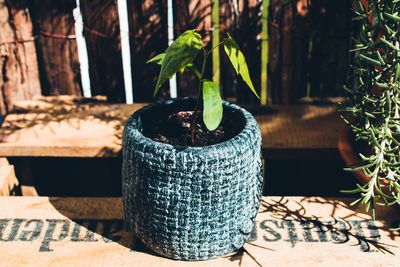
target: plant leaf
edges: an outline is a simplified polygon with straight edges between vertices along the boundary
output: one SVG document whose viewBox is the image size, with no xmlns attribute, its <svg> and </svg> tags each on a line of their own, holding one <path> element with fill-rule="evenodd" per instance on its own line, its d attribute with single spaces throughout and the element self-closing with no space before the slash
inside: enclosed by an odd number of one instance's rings
<svg viewBox="0 0 400 267">
<path fill-rule="evenodd" d="M 400 21 L 400 17 L 393 14 L 391 14 L 384 12 L 384 16 L 389 19 L 395 22 L 396 22 Z"/>
<path fill-rule="evenodd" d="M 229 34 L 228 33 L 228 37 L 223 40 L 224 45 L 224 49 L 230 60 L 237 74 L 239 74 L 239 59 L 238 61 L 239 48 L 236 42 L 231 38 Z"/>
<path fill-rule="evenodd" d="M 157 83 L 154 92 L 153 97 L 157 94 L 158 90 L 165 81 L 172 77 L 178 71 L 183 71 L 186 66 L 190 63 L 196 58 L 199 51 L 202 47 L 203 43 L 200 35 L 193 30 L 188 30 L 181 35 L 169 46 L 165 52 L 165 56 L 162 62 L 161 68 Z"/>
<path fill-rule="evenodd" d="M 146 62 L 147 63 L 155 63 L 161 65 L 162 65 L 163 59 L 164 61 L 165 53 L 161 53 L 157 55 Z"/>
<path fill-rule="evenodd" d="M 396 68 L 394 82 L 397 82 L 400 74 L 400 64 L 398 63 L 396 64 Z"/>
<path fill-rule="evenodd" d="M 219 89 L 215 83 L 211 81 L 205 80 L 207 81 L 203 81 L 203 103 L 204 107 L 203 114 L 203 119 L 204 123 L 208 130 L 212 131 L 216 129 L 219 125 L 222 119 L 223 110 L 221 97 L 220 94 Z"/>
<path fill-rule="evenodd" d="M 257 97 L 260 98 L 255 90 L 250 77 L 247 64 L 246 63 L 245 58 L 243 54 L 240 50 L 238 45 L 232 38 L 228 33 L 228 37 L 224 39 L 223 44 L 224 42 L 224 49 L 236 71 L 242 78 Z"/>
</svg>

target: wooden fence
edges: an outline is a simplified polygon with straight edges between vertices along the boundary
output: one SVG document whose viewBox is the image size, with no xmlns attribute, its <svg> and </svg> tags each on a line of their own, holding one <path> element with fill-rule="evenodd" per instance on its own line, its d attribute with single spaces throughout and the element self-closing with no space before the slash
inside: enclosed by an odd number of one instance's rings
<svg viewBox="0 0 400 267">
<path fill-rule="evenodd" d="M 348 49 L 351 32 L 351 3 L 347 0 L 330 1 L 326 0 L 312 1 L 307 6 L 307 0 L 288 1 L 284 0 L 270 0 L 268 22 L 269 57 L 268 70 L 268 102 L 289 104 L 304 96 L 328 97 L 341 95 L 348 63 Z M 82 85 L 75 33 L 73 10 L 76 6 L 76 0 L 0 0 L 0 107 L 2 116 L 11 110 L 14 101 L 28 99 L 37 95 L 82 94 Z M 106 95 L 110 102 L 121 102 L 125 100 L 117 0 L 80 0 L 88 56 L 92 95 Z M 133 97 L 136 102 L 152 101 L 152 93 L 160 67 L 144 63 L 156 54 L 164 51 L 168 44 L 167 19 L 167 0 L 127 0 L 133 88 Z M 221 0 L 219 4 L 221 39 L 229 32 L 239 44 L 246 57 L 255 87 L 260 89 L 261 57 L 261 0 Z M 211 34 L 211 0 L 173 0 L 175 37 L 187 29 L 197 29 L 210 46 Z M 240 79 L 232 79 L 233 67 L 221 67 L 221 87 L 224 97 L 243 103 L 258 103 L 257 99 L 249 93 Z M 187 72 L 178 76 L 178 96 L 195 95 L 195 88 L 189 84 L 196 78 Z M 168 85 L 158 94 L 157 99 L 169 98 Z M 228 60 L 221 52 L 221 66 L 228 66 Z M 211 63 L 206 71 L 211 76 Z"/>
</svg>

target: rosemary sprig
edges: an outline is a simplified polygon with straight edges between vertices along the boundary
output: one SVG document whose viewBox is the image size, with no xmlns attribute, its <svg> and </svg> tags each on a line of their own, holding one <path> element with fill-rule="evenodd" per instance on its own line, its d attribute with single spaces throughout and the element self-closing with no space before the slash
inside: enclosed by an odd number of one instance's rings
<svg viewBox="0 0 400 267">
<path fill-rule="evenodd" d="M 357 139 L 366 141 L 370 148 L 369 155 L 361 155 L 361 162 L 354 167 L 350 166 L 349 170 L 360 170 L 371 178 L 369 183 L 365 185 L 359 185 L 357 189 L 347 192 L 360 194 L 360 198 L 356 201 L 364 204 L 367 211 L 371 212 L 372 216 L 375 220 L 375 204 L 387 205 L 400 204 L 400 86 L 399 78 L 400 74 L 400 2 L 389 0 L 353 0 L 354 14 L 354 22 L 358 23 L 359 37 L 353 39 L 353 44 L 350 51 L 354 56 L 354 61 L 350 66 L 349 80 L 345 88 L 348 98 L 342 110 L 342 116 L 347 124 L 349 124 Z"/>
</svg>

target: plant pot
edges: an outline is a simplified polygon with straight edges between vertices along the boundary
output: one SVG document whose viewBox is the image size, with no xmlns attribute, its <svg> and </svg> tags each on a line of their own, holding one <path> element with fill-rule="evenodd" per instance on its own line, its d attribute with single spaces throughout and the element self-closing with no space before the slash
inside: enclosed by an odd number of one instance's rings
<svg viewBox="0 0 400 267">
<path fill-rule="evenodd" d="M 151 104 L 134 113 L 126 123 L 123 136 L 122 194 L 123 198 L 126 226 L 133 231 L 144 244 L 157 253 L 171 258 L 185 260 L 203 260 L 225 255 L 242 247 L 253 228 L 260 201 L 262 180 L 261 147 L 261 136 L 259 127 L 251 114 L 235 105 L 223 101 L 224 114 L 244 127 L 239 134 L 225 142 L 203 147 L 175 147 L 171 145 L 153 141 L 141 133 L 147 122 L 156 119 L 162 114 L 169 114 L 185 110 L 194 110 L 195 99 L 185 98 Z"/>
<path fill-rule="evenodd" d="M 350 127 L 346 125 L 343 125 L 339 132 L 338 139 L 338 147 L 340 154 L 347 166 L 354 166 L 362 160 L 358 155 L 361 153 L 365 155 L 371 149 L 365 144 L 361 144 L 356 142 L 352 131 Z M 360 170 L 352 171 L 352 172 L 356 179 L 363 185 L 368 184 L 371 178 L 367 176 Z M 384 193 L 391 194 L 386 187 L 389 183 L 387 179 L 380 181 L 381 186 Z"/>
<path fill-rule="evenodd" d="M 361 161 L 360 157 L 357 155 L 361 152 L 359 148 L 357 148 L 353 134 L 350 127 L 346 125 L 343 125 L 339 132 L 338 139 L 338 149 L 342 158 L 347 166 L 351 166 Z M 357 170 L 352 172 L 356 179 L 362 184 L 366 184 L 370 181 L 370 177 L 367 177 L 361 170 Z"/>
</svg>

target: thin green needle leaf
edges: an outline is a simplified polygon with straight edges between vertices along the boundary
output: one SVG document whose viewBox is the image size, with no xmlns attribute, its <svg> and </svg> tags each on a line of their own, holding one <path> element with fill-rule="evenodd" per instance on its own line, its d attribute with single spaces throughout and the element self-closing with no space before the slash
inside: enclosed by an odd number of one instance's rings
<svg viewBox="0 0 400 267">
<path fill-rule="evenodd" d="M 354 189 L 350 190 L 340 190 L 341 193 L 349 194 L 353 194 L 362 192 L 362 190 L 358 189 Z"/>
<path fill-rule="evenodd" d="M 385 17 L 393 21 L 398 22 L 400 21 L 400 17 L 395 15 L 391 14 L 385 12 L 384 15 Z"/>
<path fill-rule="evenodd" d="M 393 44 L 386 40 L 384 36 L 382 36 L 380 40 L 382 42 L 394 50 L 399 51 L 399 49 L 394 45 Z"/>
<path fill-rule="evenodd" d="M 344 87 L 348 97 L 348 102 L 344 104 L 344 110 L 348 118 L 343 120 L 352 128 L 355 139 L 366 143 L 359 163 L 348 167 L 347 170 L 360 171 L 371 180 L 362 186 L 358 185 L 356 189 L 348 193 L 357 193 L 362 197 L 355 202 L 364 204 L 367 211 L 370 211 L 372 218 L 375 219 L 375 205 L 381 205 L 386 206 L 394 204 L 400 205 L 400 122 L 399 114 L 400 108 L 400 48 L 398 44 L 400 28 L 400 0 L 385 1 L 367 0 L 369 1 L 353 0 L 354 17 L 359 25 L 356 35 L 358 40 L 353 39 L 352 52 L 357 51 L 354 62 L 350 66 L 350 71 L 347 85 L 353 86 Z"/>
<path fill-rule="evenodd" d="M 350 206 L 353 206 L 360 202 L 362 199 L 363 198 L 360 198 L 356 200 L 351 203 L 350 202 Z"/>
<path fill-rule="evenodd" d="M 211 81 L 205 80 L 203 83 L 203 105 L 204 103 L 203 119 L 204 123 L 208 130 L 212 131 L 216 129 L 219 125 L 222 119 L 223 111 L 222 102 L 220 94 L 219 89 L 215 83 Z"/>
<path fill-rule="evenodd" d="M 400 65 L 398 62 L 396 65 L 396 70 L 395 75 L 394 82 L 397 82 L 400 74 Z"/>
<path fill-rule="evenodd" d="M 371 162 L 371 163 L 363 165 L 364 166 L 354 167 L 348 168 L 344 168 L 344 170 L 355 171 L 356 171 L 368 168 L 373 166 L 377 163 L 373 162 Z"/>
<path fill-rule="evenodd" d="M 385 64 L 385 63 L 379 51 L 377 50 L 376 49 L 376 54 L 380 63 L 383 65 Z"/>
<path fill-rule="evenodd" d="M 390 97 L 390 92 L 388 91 L 386 91 L 386 112 L 389 113 L 391 112 L 391 102 L 392 104 Z"/>
<path fill-rule="evenodd" d="M 375 221 L 375 216 L 376 218 L 375 214 L 375 211 L 374 202 L 372 199 L 370 202 L 371 214 L 372 220 Z"/>
<path fill-rule="evenodd" d="M 363 54 L 360 54 L 359 56 L 361 60 L 370 64 L 378 66 L 382 66 L 385 64 L 383 64 L 379 61 L 369 57 Z"/>
</svg>

